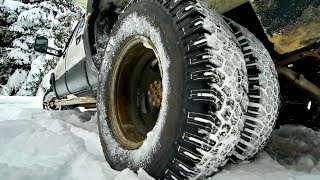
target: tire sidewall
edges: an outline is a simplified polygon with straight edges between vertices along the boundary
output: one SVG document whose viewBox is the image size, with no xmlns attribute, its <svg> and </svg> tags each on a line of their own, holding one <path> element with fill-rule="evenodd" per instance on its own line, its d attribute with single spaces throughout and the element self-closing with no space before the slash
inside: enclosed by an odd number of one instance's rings
<svg viewBox="0 0 320 180">
<path fill-rule="evenodd" d="M 178 137 L 182 135 L 181 129 L 185 115 L 183 109 L 183 94 L 184 74 L 183 65 L 184 58 L 182 49 L 180 48 L 176 30 L 174 27 L 173 22 L 165 12 L 157 4 L 146 1 L 142 1 L 133 5 L 127 9 L 114 26 L 106 52 L 99 77 L 98 104 L 98 119 L 101 142 L 107 160 L 112 167 L 118 170 L 121 170 L 127 167 L 134 170 L 141 168 L 145 169 L 149 174 L 158 174 L 164 171 L 169 161 L 173 155 L 174 148 Z M 163 99 L 162 103 L 163 117 L 158 119 L 154 129 L 161 127 L 159 132 L 152 130 L 145 141 L 150 139 L 157 140 L 149 144 L 147 148 L 143 147 L 145 143 L 139 148 L 135 150 L 127 150 L 121 147 L 115 140 L 110 132 L 110 126 L 107 119 L 109 114 L 108 109 L 109 104 L 110 84 L 112 77 L 108 74 L 112 74 L 117 56 L 128 39 L 135 35 L 142 35 L 150 39 L 155 46 L 157 50 L 162 49 L 160 55 L 160 60 L 164 76 L 168 76 L 164 85 L 167 86 L 166 92 L 167 94 L 165 99 Z M 152 37 L 151 30 L 146 31 L 145 27 L 141 28 L 141 24 L 129 17 L 135 16 L 147 21 L 151 27 L 158 32 L 157 37 Z M 112 41 L 116 41 L 120 33 L 123 33 L 123 22 L 127 22 L 130 19 L 131 29 L 126 29 L 127 35 L 123 35 L 118 46 Z M 162 43 L 155 42 L 158 36 Z M 117 143 L 111 145 L 108 143 Z M 110 152 L 115 150 L 118 152 Z"/>
</svg>

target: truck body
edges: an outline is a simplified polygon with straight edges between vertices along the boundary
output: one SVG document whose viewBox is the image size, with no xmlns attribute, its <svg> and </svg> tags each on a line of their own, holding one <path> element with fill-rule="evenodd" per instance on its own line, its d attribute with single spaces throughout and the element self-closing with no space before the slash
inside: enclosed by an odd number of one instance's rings
<svg viewBox="0 0 320 180">
<path fill-rule="evenodd" d="M 247 0 L 203 0 L 208 6 L 220 13 L 227 15 L 233 13 L 229 11 L 235 10 L 240 22 L 243 17 L 237 11 L 249 11 L 254 12 L 256 17 L 250 15 L 253 20 L 249 23 L 254 22 L 249 28 L 261 38 L 265 45 L 275 57 L 275 61 L 281 61 L 288 58 L 286 56 L 293 56 L 300 53 L 298 52 L 290 54 L 290 52 L 299 50 L 303 48 L 313 50 L 312 45 L 316 44 L 320 38 L 319 26 L 320 18 L 318 8 L 319 10 L 320 1 L 298 1 L 290 5 L 289 1 L 250 1 L 250 5 Z M 125 1 L 114 1 L 88 1 L 87 6 L 87 21 L 78 22 L 66 46 L 66 52 L 58 63 L 55 73 L 54 79 L 52 79 L 53 86 L 58 97 L 63 97 L 69 94 L 74 94 L 80 96 L 95 95 L 98 81 L 99 65 L 94 63 L 93 57 L 97 53 L 95 41 L 98 35 L 94 28 L 95 24 L 103 14 L 104 11 L 108 11 L 110 9 L 102 9 L 110 7 L 110 3 L 114 3 L 115 7 L 114 12 L 118 7 L 118 10 L 124 8 L 127 2 Z M 316 52 L 308 54 L 303 50 L 304 54 L 319 57 Z M 262 26 L 257 28 L 251 26 Z M 256 23 L 259 18 L 259 24 Z"/>
</svg>

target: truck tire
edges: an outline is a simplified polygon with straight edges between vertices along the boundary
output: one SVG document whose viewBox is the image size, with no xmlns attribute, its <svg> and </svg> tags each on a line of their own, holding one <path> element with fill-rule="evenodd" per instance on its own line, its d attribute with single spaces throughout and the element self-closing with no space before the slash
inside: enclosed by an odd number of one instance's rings
<svg viewBox="0 0 320 180">
<path fill-rule="evenodd" d="M 49 104 L 52 100 L 53 102 L 56 97 L 55 92 L 54 94 L 53 89 L 51 86 L 45 93 L 43 97 L 42 106 L 43 104 L 43 109 L 48 110 L 61 110 L 61 106 L 58 107 L 56 106 L 51 107 Z"/>
<path fill-rule="evenodd" d="M 245 57 L 248 75 L 249 85 L 249 91 L 248 95 L 249 99 L 248 110 L 245 116 L 245 125 L 240 137 L 240 141 L 236 146 L 231 159 L 234 163 L 240 160 L 247 160 L 253 158 L 259 151 L 263 149 L 274 128 L 278 116 L 280 105 L 280 89 L 276 70 L 272 59 L 267 50 L 259 40 L 250 32 L 245 28 L 230 19 L 226 19 L 226 20 L 234 33 Z"/>
<path fill-rule="evenodd" d="M 238 140 L 243 124 L 242 118 L 248 103 L 247 93 L 248 89 L 248 83 L 244 58 L 234 36 L 223 19 L 217 14 L 209 10 L 195 0 L 172 0 L 166 1 L 141 0 L 130 3 L 113 27 L 100 70 L 97 100 L 98 123 L 101 142 L 105 156 L 111 167 L 117 170 L 129 168 L 135 171 L 141 168 L 157 179 L 185 179 L 189 178 L 200 179 L 213 174 L 226 162 L 226 158 L 231 152 Z"/>
</svg>

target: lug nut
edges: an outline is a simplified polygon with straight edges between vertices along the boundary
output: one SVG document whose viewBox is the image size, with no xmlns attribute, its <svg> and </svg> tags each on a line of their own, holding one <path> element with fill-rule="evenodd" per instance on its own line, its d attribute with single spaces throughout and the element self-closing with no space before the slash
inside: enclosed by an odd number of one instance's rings
<svg viewBox="0 0 320 180">
<path fill-rule="evenodd" d="M 161 80 L 155 80 L 154 82 L 150 84 L 150 87 L 148 91 L 148 98 L 150 104 L 151 102 L 152 106 L 159 107 L 161 106 L 162 94 L 162 84 Z"/>
</svg>

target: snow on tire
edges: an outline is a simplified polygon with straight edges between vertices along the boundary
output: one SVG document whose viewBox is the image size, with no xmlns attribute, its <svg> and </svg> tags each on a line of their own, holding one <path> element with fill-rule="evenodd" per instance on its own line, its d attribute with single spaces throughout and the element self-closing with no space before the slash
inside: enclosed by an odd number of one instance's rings
<svg viewBox="0 0 320 180">
<path fill-rule="evenodd" d="M 55 98 L 55 95 L 52 89 L 52 87 L 50 87 L 45 93 L 43 97 L 42 102 L 43 109 L 47 110 L 51 110 L 49 103 L 50 103 L 51 99 Z"/>
<path fill-rule="evenodd" d="M 63 107 L 59 106 L 54 105 L 56 106 L 51 107 L 50 103 L 52 103 L 56 98 L 56 96 L 53 90 L 52 85 L 45 93 L 43 97 L 42 102 L 43 109 L 51 111 L 54 110 L 63 110 Z"/>
<path fill-rule="evenodd" d="M 239 143 L 236 146 L 232 156 L 230 161 L 237 162 L 240 160 L 246 160 L 254 157 L 259 151 L 263 149 L 266 144 L 266 142 L 273 130 L 277 119 L 279 107 L 280 107 L 279 84 L 276 69 L 271 57 L 267 50 L 259 40 L 250 32 L 245 28 L 230 19 L 226 19 L 226 20 L 234 33 L 240 46 L 241 46 L 246 61 L 249 83 L 249 91 L 248 95 L 249 99 L 248 110 L 245 116 L 245 125 L 241 135 Z"/>
<path fill-rule="evenodd" d="M 111 167 L 117 170 L 128 168 L 136 171 L 141 168 L 158 179 L 200 179 L 213 174 L 227 161 L 226 157 L 230 154 L 237 143 L 243 126 L 243 115 L 247 110 L 248 96 L 248 82 L 245 62 L 241 50 L 237 45 L 236 39 L 223 19 L 218 15 L 196 1 L 184 0 L 155 1 L 151 0 L 140 0 L 131 2 L 119 18 L 112 30 L 100 71 L 97 103 L 99 129 L 101 142 L 105 156 Z M 149 113 L 157 115 L 154 123 L 152 117 Z M 158 64 L 158 70 L 154 64 Z"/>
</svg>

